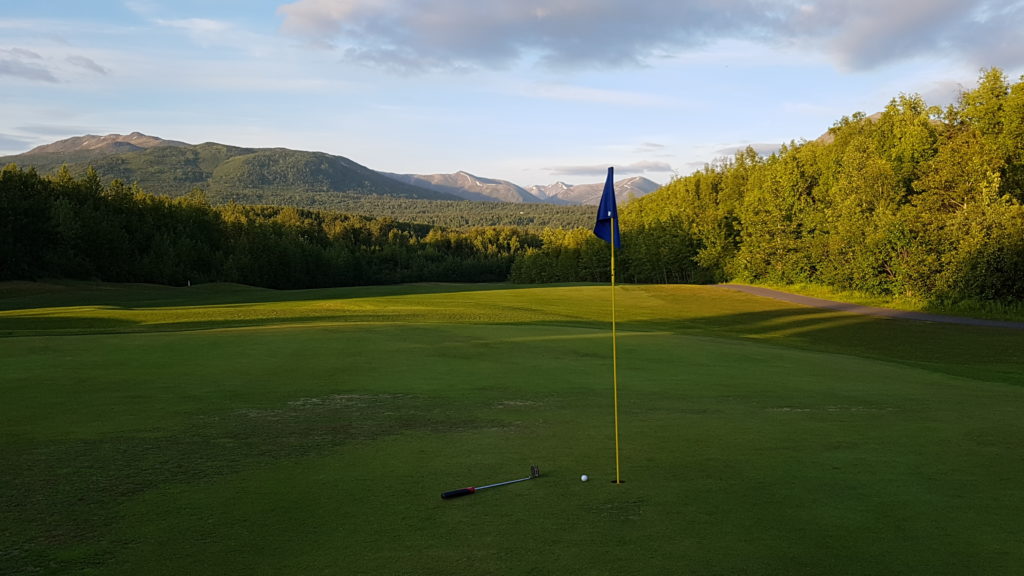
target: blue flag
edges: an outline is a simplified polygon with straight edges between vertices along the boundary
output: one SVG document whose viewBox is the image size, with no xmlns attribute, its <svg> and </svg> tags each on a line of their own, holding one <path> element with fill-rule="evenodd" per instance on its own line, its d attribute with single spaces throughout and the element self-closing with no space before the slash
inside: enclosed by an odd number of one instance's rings
<svg viewBox="0 0 1024 576">
<path fill-rule="evenodd" d="M 617 248 L 621 247 L 621 239 L 619 231 L 619 220 L 617 212 L 614 186 L 613 167 L 609 167 L 606 181 L 598 209 L 597 217 L 594 229 L 594 234 L 606 242 L 612 243 L 614 238 L 614 245 Z M 611 230 L 614 229 L 614 237 Z"/>
</svg>

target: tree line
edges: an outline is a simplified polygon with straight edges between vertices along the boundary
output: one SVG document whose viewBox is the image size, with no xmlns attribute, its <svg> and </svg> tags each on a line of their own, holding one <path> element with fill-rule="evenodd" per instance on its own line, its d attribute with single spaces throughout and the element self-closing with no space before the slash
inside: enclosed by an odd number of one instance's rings
<svg viewBox="0 0 1024 576">
<path fill-rule="evenodd" d="M 363 215 L 378 218 L 392 218 L 399 221 L 420 223 L 447 228 L 459 228 L 509 226 L 539 231 L 545 228 L 578 228 L 586 225 L 593 217 L 593 207 L 536 203 L 483 202 L 463 200 L 434 200 L 375 194 L 305 191 L 299 192 L 280 190 L 251 190 L 241 193 L 207 192 L 208 198 L 215 204 L 230 201 L 237 203 L 284 206 L 299 206 L 321 210 Z"/>
<path fill-rule="evenodd" d="M 141 282 L 178 285 L 194 282 L 233 282 L 280 289 L 400 283 L 422 281 L 489 282 L 506 280 L 516 254 L 541 245 L 538 234 L 514 227 L 479 227 L 452 229 L 325 211 L 272 206 L 210 205 L 199 191 L 177 198 L 147 194 L 139 188 L 116 180 L 104 186 L 94 170 L 77 179 L 65 169 L 50 178 L 10 165 L 0 170 L 0 280 L 51 278 L 90 279 L 117 282 Z"/>
<path fill-rule="evenodd" d="M 617 252 L 617 280 L 638 283 L 704 283 L 731 280 L 773 283 L 812 283 L 885 296 L 906 296 L 941 304 L 975 300 L 1024 302 L 1024 80 L 1010 84 L 1000 69 L 981 72 L 978 86 L 944 109 L 928 106 L 919 95 L 899 95 L 877 115 L 854 114 L 835 123 L 821 139 L 789 143 L 767 158 L 748 148 L 620 207 L 623 248 Z M 77 178 L 65 170 L 47 178 L 12 165 L 0 171 L 0 279 L 59 277 L 172 284 L 222 280 L 280 289 L 421 281 L 608 282 L 609 248 L 588 230 L 594 214 L 582 225 L 537 227 L 535 222 L 496 221 L 510 225 L 468 227 L 458 209 L 475 203 L 451 202 L 451 225 L 411 224 L 384 217 L 356 216 L 327 210 L 233 204 L 211 206 L 200 191 L 176 198 L 152 195 L 116 180 L 104 186 L 94 171 Z M 507 205 L 484 204 L 488 208 L 507 211 Z"/>
<path fill-rule="evenodd" d="M 869 117 L 861 113 L 842 118 L 820 139 L 786 145 L 766 158 L 749 148 L 672 182 L 656 193 L 634 200 L 620 210 L 623 244 L 616 270 L 625 282 L 713 282 L 731 280 L 773 283 L 811 283 L 885 296 L 906 296 L 937 303 L 979 300 L 1024 301 L 1024 78 L 1011 84 L 1000 69 L 982 70 L 977 89 L 962 92 L 958 101 L 944 109 L 928 106 L 919 95 L 899 95 L 881 113 Z M 546 232 L 542 247 L 529 250 L 514 262 L 511 278 L 522 281 L 608 280 L 607 265 L 599 261 L 600 242 L 570 230 Z"/>
</svg>

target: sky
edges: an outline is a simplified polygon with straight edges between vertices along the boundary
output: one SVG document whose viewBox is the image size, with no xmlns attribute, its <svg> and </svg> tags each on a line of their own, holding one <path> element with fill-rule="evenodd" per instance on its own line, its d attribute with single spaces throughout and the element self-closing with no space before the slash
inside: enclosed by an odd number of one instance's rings
<svg viewBox="0 0 1024 576">
<path fill-rule="evenodd" d="M 465 172 L 523 185 L 600 182 L 611 165 L 619 178 L 642 175 L 662 184 L 750 146 L 767 153 L 790 141 L 814 140 L 845 115 L 877 112 L 899 94 L 919 94 L 930 104 L 945 106 L 976 85 L 980 70 L 997 66 L 1015 83 L 1024 73 L 1024 0 L 990 1 L 942 0 L 151 0 L 0 0 L 0 155 L 21 153 L 39 145 L 78 135 L 140 132 L 170 140 L 321 151 L 346 157 L 377 171 L 418 174 Z"/>
</svg>

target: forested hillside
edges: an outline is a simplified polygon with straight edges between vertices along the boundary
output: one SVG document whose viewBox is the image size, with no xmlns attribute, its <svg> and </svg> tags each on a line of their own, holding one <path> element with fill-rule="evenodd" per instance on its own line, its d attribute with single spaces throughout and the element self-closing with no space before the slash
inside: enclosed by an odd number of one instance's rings
<svg viewBox="0 0 1024 576">
<path fill-rule="evenodd" d="M 815 142 L 794 142 L 767 158 L 750 148 L 620 207 L 623 247 L 618 253 L 618 278 L 625 282 L 712 282 L 732 280 L 774 283 L 811 283 L 887 297 L 908 297 L 931 303 L 1024 302 L 1024 79 L 1010 84 L 1000 69 L 983 70 L 978 87 L 946 109 L 931 108 L 917 95 L 899 95 L 879 114 L 844 117 Z M 608 281 L 608 247 L 590 233 L 591 214 L 573 213 L 571 222 L 543 222 L 527 210 L 555 208 L 518 204 L 452 202 L 449 219 L 428 225 L 318 210 L 236 205 L 210 206 L 199 192 L 175 199 L 151 195 L 117 180 L 105 185 L 94 171 L 76 179 L 67 169 L 50 178 L 11 165 L 0 172 L 0 279 L 59 277 L 180 284 L 190 281 L 228 281 L 282 288 L 417 281 L 489 281 L 510 279 L 519 282 Z M 494 227 L 466 227 L 472 221 L 461 208 L 472 206 L 494 208 Z M 406 204 L 403 214 L 413 221 L 416 204 Z M 417 202 L 376 196 L 379 202 Z"/>
<path fill-rule="evenodd" d="M 245 148 L 215 143 L 192 145 L 153 138 L 157 142 L 145 147 L 109 145 L 97 148 L 65 148 L 59 143 L 41 147 L 24 154 L 0 158 L 0 165 L 11 163 L 34 168 L 42 174 L 52 174 L 64 167 L 78 178 L 91 169 L 96 172 L 104 184 L 116 179 L 139 185 L 149 193 L 175 197 L 184 195 L 197 188 L 202 189 L 212 203 L 221 204 L 232 202 L 251 204 L 265 203 L 265 199 L 280 196 L 301 201 L 295 205 L 307 207 L 301 200 L 308 194 L 319 195 L 321 203 L 338 193 L 391 196 L 417 199 L 460 200 L 459 197 L 399 182 L 344 157 L 318 152 L 300 151 L 281 148 Z"/>
<path fill-rule="evenodd" d="M 841 119 L 820 140 L 790 144 L 766 159 L 750 149 L 673 182 L 657 192 L 628 204 L 620 210 L 623 239 L 619 273 L 627 282 L 706 282 L 732 280 L 778 283 L 812 283 L 885 296 L 906 296 L 931 302 L 977 300 L 1024 301 L 1024 78 L 1011 84 L 1000 69 L 983 70 L 977 88 L 963 93 L 958 103 L 945 109 L 930 107 L 917 95 L 899 95 L 876 117 L 855 114 Z M 608 273 L 600 244 L 582 232 L 551 232 L 545 234 L 543 247 L 518 258 L 511 277 L 519 281 L 607 280 Z"/>
<path fill-rule="evenodd" d="M 39 147 L 25 154 L 0 158 L 0 167 L 11 164 L 34 169 L 42 175 L 53 175 L 63 168 L 76 177 L 83 177 L 91 168 L 105 185 L 115 180 L 137 185 L 147 193 L 175 198 L 200 189 L 211 204 L 267 205 L 333 211 L 449 227 L 508 226 L 572 228 L 585 225 L 593 209 L 584 207 L 534 203 L 468 202 L 456 195 L 400 182 L 340 156 L 280 148 L 254 149 L 211 143 L 192 145 L 134 133 L 127 136 L 114 135 L 77 137 Z"/>
<path fill-rule="evenodd" d="M 65 170 L 50 178 L 12 165 L 0 170 L 0 280 L 51 278 L 91 279 L 118 282 L 143 282 L 178 285 L 194 282 L 224 281 L 276 288 L 300 288 L 426 281 L 487 282 L 506 280 L 515 255 L 526 249 L 540 247 L 540 237 L 518 228 L 497 227 L 456 230 L 320 211 L 283 207 L 210 206 L 200 192 L 177 198 L 151 195 L 117 180 L 104 186 L 94 171 L 78 179 Z"/>
</svg>

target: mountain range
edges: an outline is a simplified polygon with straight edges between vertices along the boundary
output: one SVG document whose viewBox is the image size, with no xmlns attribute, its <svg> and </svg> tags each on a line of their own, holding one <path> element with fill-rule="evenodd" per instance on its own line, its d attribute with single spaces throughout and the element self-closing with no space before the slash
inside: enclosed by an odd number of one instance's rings
<svg viewBox="0 0 1024 576">
<path fill-rule="evenodd" d="M 571 185 L 560 182 L 545 186 L 522 187 L 511 182 L 477 176 L 462 171 L 452 174 L 419 175 L 378 172 L 341 156 L 282 148 L 246 148 L 210 142 L 195 145 L 134 132 L 130 134 L 88 135 L 74 137 L 39 146 L 25 153 L 0 158 L 0 166 L 14 163 L 24 168 L 33 167 L 41 173 L 50 173 L 65 165 L 74 175 L 83 174 L 91 165 L 104 182 L 115 178 L 134 183 L 149 193 L 179 196 L 198 188 L 204 190 L 213 202 L 280 203 L 284 199 L 302 205 L 304 196 L 331 194 L 375 195 L 434 200 L 463 200 L 514 203 L 541 203 L 561 205 L 597 205 L 604 183 Z M 641 176 L 616 181 L 616 194 L 622 200 L 645 195 L 659 188 L 659 184 Z"/>
<path fill-rule="evenodd" d="M 598 205 L 605 183 L 573 185 L 562 182 L 544 186 L 535 185 L 524 188 L 509 181 L 480 177 L 463 171 L 452 174 L 422 175 L 383 173 L 388 176 L 409 184 L 455 195 L 467 200 L 480 201 L 494 201 L 516 203 L 532 203 L 539 202 L 566 205 Z M 619 180 L 615 184 L 617 196 L 621 198 L 640 197 L 660 188 L 659 184 L 642 177 L 633 177 Z"/>
</svg>

